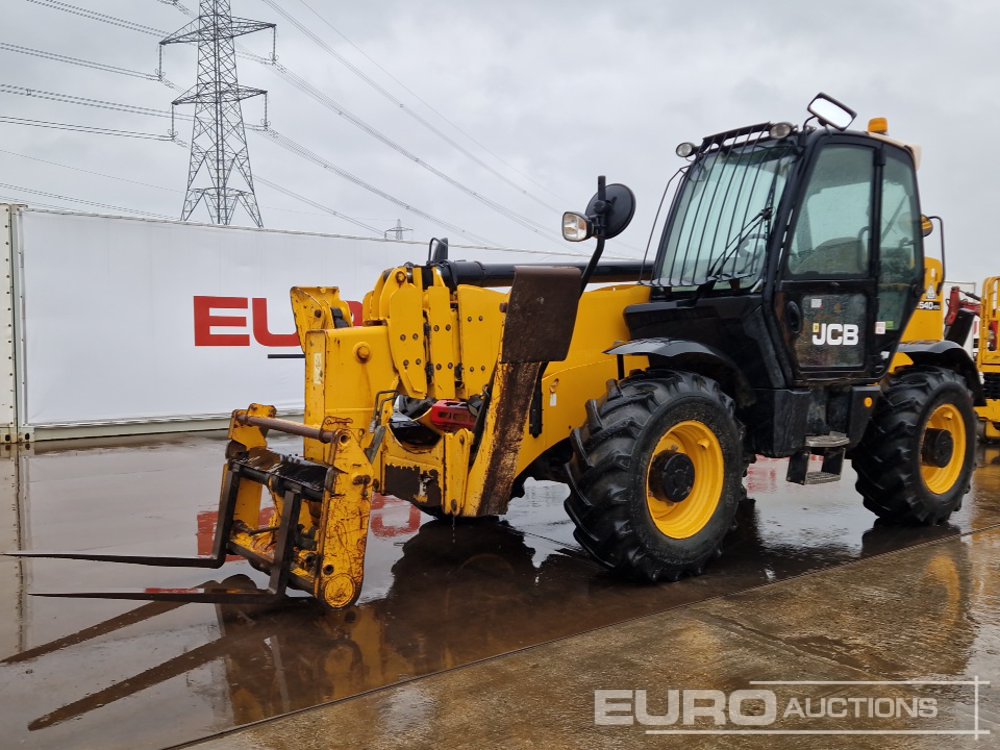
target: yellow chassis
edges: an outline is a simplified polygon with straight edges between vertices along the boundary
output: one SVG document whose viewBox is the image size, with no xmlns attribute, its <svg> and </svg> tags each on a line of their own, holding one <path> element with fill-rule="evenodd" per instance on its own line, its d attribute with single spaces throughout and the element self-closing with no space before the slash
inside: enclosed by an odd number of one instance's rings
<svg viewBox="0 0 1000 750">
<path fill-rule="evenodd" d="M 513 301 L 509 293 L 462 284 L 451 290 L 436 268 L 425 281 L 425 269 L 405 266 L 386 272 L 364 302 L 364 326 L 335 328 L 334 310 L 349 321 L 351 313 L 336 288 L 296 288 L 290 291 L 297 329 L 305 356 L 305 421 L 297 426 L 276 420 L 274 407 L 256 405 L 233 413 L 222 492 L 242 465 L 255 477 L 241 476 L 229 549 L 270 571 L 281 537 L 283 516 L 299 462 L 268 450 L 267 433 L 271 428 L 304 435 L 304 462 L 312 473 L 325 470 L 321 488 L 301 504 L 287 583 L 310 592 L 331 608 L 356 602 L 362 586 L 366 540 L 373 492 L 400 497 L 439 515 L 479 516 L 505 513 L 515 479 L 586 420 L 586 402 L 603 394 L 608 380 L 648 364 L 646 357 L 613 357 L 603 352 L 629 338 L 621 310 L 649 299 L 649 287 L 634 285 L 601 288 L 582 295 L 577 308 L 578 270 L 564 269 L 540 290 L 562 283 L 565 297 L 571 292 L 576 321 L 562 309 L 561 320 L 544 319 L 555 313 L 538 292 L 522 303 Z M 389 427 L 396 395 L 433 400 L 488 397 L 490 404 L 478 436 L 470 429 L 443 431 L 434 446 L 418 447 L 400 442 Z M 563 360 L 545 364 L 540 357 L 525 356 L 524 341 L 540 335 L 550 336 L 553 328 L 564 330 L 568 343 Z M 533 435 L 527 417 L 540 380 L 542 429 Z M 265 485 L 277 510 L 269 526 L 257 528 Z"/>
</svg>

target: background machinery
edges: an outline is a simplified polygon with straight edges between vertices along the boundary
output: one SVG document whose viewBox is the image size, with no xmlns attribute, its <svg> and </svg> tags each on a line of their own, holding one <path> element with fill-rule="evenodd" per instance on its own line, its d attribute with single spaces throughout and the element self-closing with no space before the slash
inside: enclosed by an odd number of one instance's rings
<svg viewBox="0 0 1000 750">
<path fill-rule="evenodd" d="M 572 242 L 596 237 L 595 252 L 587 265 L 513 266 L 448 259 L 447 243 L 433 243 L 428 260 L 387 270 L 364 300 L 364 325 L 350 326 L 350 311 L 335 288 L 294 288 L 291 297 L 305 364 L 305 420 L 300 424 L 277 418 L 274 407 L 255 405 L 232 414 L 213 556 L 195 559 L 30 551 L 18 554 L 218 568 L 231 552 L 270 574 L 269 590 L 206 588 L 54 594 L 187 601 L 261 601 L 282 595 L 288 586 L 308 591 L 330 608 L 351 605 L 361 593 L 371 500 L 376 492 L 408 500 L 435 517 L 501 516 L 528 477 L 565 480 L 571 489 L 565 505 L 581 545 L 607 568 L 650 582 L 697 574 L 718 553 L 744 496 L 743 476 L 756 455 L 788 458 L 788 481 L 810 483 L 838 480 L 845 459 L 852 460 L 865 506 L 889 522 L 941 523 L 961 504 L 972 474 L 976 407 L 987 404 L 975 364 L 959 343 L 909 332 L 925 286 L 923 231 L 915 174 L 920 151 L 888 137 L 884 120 L 873 120 L 865 132 L 847 131 L 856 113 L 820 93 L 805 124 L 763 123 L 718 133 L 676 149 L 685 163 L 651 263 L 600 263 L 604 243 L 625 229 L 635 209 L 631 190 L 603 182 L 585 212 L 564 214 L 563 235 Z M 270 430 L 303 436 L 302 456 L 278 454 L 267 447 Z"/>
<path fill-rule="evenodd" d="M 973 349 L 976 364 L 982 379 L 986 403 L 976 409 L 983 428 L 983 437 L 990 442 L 1000 441 L 1000 338 L 997 333 L 1000 322 L 1000 277 L 987 277 L 982 283 L 982 292 L 981 296 L 957 286 L 952 287 L 948 298 L 947 313 L 942 312 L 944 337 Z M 970 336 L 975 330 L 976 336 L 970 343 Z M 935 310 L 942 310 L 942 306 L 938 304 Z M 921 302 L 929 307 L 933 305 Z"/>
</svg>

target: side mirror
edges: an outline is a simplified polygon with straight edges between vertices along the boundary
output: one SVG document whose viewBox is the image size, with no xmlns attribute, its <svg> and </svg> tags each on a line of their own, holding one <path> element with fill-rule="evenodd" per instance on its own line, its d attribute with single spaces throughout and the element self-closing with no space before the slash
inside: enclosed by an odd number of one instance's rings
<svg viewBox="0 0 1000 750">
<path fill-rule="evenodd" d="M 616 183 L 604 186 L 604 177 L 599 177 L 599 190 L 590 201 L 584 214 L 569 212 L 563 213 L 562 230 L 563 238 L 574 243 L 593 237 L 600 239 L 610 239 L 621 233 L 629 224 L 634 216 L 635 206 L 635 195 L 626 185 Z"/>
<path fill-rule="evenodd" d="M 858 114 L 853 110 L 832 97 L 821 92 L 817 94 L 807 108 L 810 113 L 816 117 L 824 125 L 830 126 L 842 131 L 849 127 Z"/>
</svg>

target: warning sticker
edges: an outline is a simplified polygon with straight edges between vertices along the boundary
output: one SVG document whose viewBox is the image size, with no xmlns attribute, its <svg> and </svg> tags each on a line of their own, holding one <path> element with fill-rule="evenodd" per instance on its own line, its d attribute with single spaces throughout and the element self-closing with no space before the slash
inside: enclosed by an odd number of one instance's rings
<svg viewBox="0 0 1000 750">
<path fill-rule="evenodd" d="M 886 323 L 883 321 L 878 321 L 875 325 L 875 335 L 884 335 L 886 332 Z"/>
</svg>

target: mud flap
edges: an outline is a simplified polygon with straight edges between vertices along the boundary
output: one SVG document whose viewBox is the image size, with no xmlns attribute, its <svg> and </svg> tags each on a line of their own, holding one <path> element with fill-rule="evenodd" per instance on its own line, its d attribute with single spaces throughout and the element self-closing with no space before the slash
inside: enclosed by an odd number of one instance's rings
<svg viewBox="0 0 1000 750">
<path fill-rule="evenodd" d="M 546 362 L 563 360 L 567 355 L 574 331 L 580 290 L 580 269 L 563 267 L 541 268 L 517 267 L 508 304 L 502 342 L 491 391 L 489 408 L 482 438 L 470 472 L 466 508 L 478 515 L 494 515 L 504 511 L 509 500 L 526 423 L 536 384 Z"/>
</svg>

